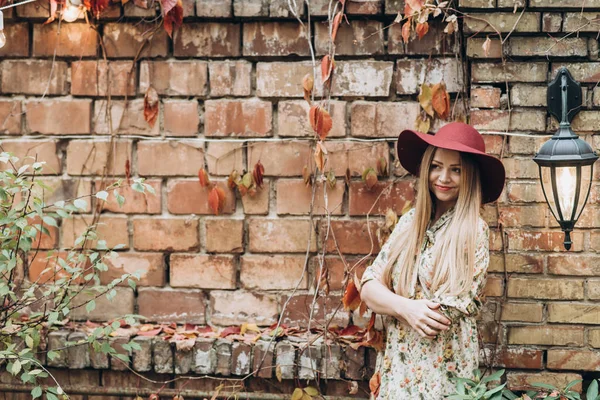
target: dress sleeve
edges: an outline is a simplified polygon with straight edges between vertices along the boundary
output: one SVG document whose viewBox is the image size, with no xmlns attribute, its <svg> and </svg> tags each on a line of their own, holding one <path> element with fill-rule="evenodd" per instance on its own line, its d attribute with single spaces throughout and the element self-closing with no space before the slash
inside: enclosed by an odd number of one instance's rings
<svg viewBox="0 0 600 400">
<path fill-rule="evenodd" d="M 387 263 L 390 250 L 392 243 L 398 240 L 403 229 L 414 217 L 415 210 L 413 208 L 401 217 L 388 239 L 371 265 L 366 268 L 361 280 L 361 287 L 367 282 L 374 279 L 381 281 L 385 266 Z"/>
<path fill-rule="evenodd" d="M 441 310 L 446 316 L 452 320 L 465 316 L 476 317 L 482 306 L 482 293 L 485 287 L 489 262 L 489 228 L 486 222 L 480 218 L 478 226 L 478 232 L 477 239 L 473 281 L 470 290 L 456 296 L 434 295 L 433 301 L 442 304 Z"/>
</svg>

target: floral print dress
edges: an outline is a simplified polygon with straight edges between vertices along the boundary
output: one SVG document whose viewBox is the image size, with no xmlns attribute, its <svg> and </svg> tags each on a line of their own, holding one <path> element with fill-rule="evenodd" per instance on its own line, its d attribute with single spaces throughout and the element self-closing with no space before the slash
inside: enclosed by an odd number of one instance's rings
<svg viewBox="0 0 600 400">
<path fill-rule="evenodd" d="M 427 231 L 412 286 L 410 298 L 417 299 L 427 298 L 442 305 L 440 311 L 452 321 L 449 330 L 440 332 L 435 339 L 424 339 L 407 323 L 391 317 L 385 317 L 384 324 L 386 337 L 384 351 L 378 354 L 376 370 L 382 376 L 377 400 L 440 400 L 453 392 L 454 385 L 449 379 L 456 376 L 472 378 L 474 369 L 478 368 L 478 354 L 479 350 L 475 317 L 482 305 L 480 295 L 485 285 L 487 269 L 489 262 L 489 228 L 483 219 L 479 218 L 476 251 L 474 278 L 470 290 L 458 296 L 442 296 L 428 291 L 434 271 L 432 246 L 454 214 L 453 208 L 444 213 Z M 413 208 L 402 217 L 372 265 L 367 268 L 362 279 L 363 284 L 372 279 L 381 279 L 391 245 L 414 218 L 415 211 Z M 392 277 L 395 286 L 399 280 L 398 268 L 393 268 Z"/>
</svg>

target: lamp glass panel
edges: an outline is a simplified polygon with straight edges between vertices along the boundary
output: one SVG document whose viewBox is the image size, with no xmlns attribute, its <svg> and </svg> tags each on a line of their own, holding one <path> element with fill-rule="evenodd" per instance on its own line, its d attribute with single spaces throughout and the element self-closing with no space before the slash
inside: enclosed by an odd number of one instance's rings
<svg viewBox="0 0 600 400">
<path fill-rule="evenodd" d="M 553 167 L 540 167 L 541 174 L 541 178 L 542 188 L 544 192 L 550 209 L 552 213 L 557 220 L 557 222 L 560 218 L 557 207 L 555 199 L 551 177 L 551 171 Z M 563 219 L 564 221 L 564 214 Z"/>
<path fill-rule="evenodd" d="M 575 215 L 575 219 L 578 219 L 582 212 L 585 206 L 588 195 L 591 188 L 593 168 L 593 165 L 581 166 L 581 180 L 580 193 L 577 206 L 577 210 Z"/>
</svg>

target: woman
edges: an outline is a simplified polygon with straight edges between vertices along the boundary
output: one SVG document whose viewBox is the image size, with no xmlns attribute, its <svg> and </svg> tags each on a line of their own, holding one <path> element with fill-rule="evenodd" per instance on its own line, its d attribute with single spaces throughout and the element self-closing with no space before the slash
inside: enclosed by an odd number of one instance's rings
<svg viewBox="0 0 600 400">
<path fill-rule="evenodd" d="M 485 153 L 485 145 L 481 134 L 467 124 L 455 122 L 444 126 L 433 136 L 405 130 L 399 136 L 396 148 L 399 159 L 405 169 L 419 177 L 415 208 L 403 215 L 372 265 L 365 272 L 362 279 L 361 297 L 373 312 L 385 316 L 386 340 L 384 352 L 378 354 L 377 369 L 382 379 L 377 399 L 402 400 L 422 399 L 439 400 L 452 393 L 454 385 L 449 379 L 454 376 L 471 377 L 478 364 L 478 343 L 475 317 L 481 306 L 480 295 L 484 287 L 489 259 L 489 229 L 479 214 L 481 204 L 497 200 L 502 192 L 505 174 L 501 161 Z"/>
</svg>

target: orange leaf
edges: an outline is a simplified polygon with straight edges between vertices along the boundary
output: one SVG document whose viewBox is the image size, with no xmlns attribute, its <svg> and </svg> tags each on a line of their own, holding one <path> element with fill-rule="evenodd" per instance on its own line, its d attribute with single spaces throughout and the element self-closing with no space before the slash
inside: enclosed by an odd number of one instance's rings
<svg viewBox="0 0 600 400">
<path fill-rule="evenodd" d="M 323 107 L 319 106 L 312 106 L 309 111 L 309 117 L 311 125 L 313 129 L 317 134 L 321 140 L 324 140 L 332 127 L 332 119 L 330 115 Z"/>
<path fill-rule="evenodd" d="M 342 301 L 345 309 L 348 310 L 353 311 L 359 307 L 361 303 L 361 299 L 360 294 L 355 284 L 353 279 L 350 279 L 345 289 L 344 295 Z"/>
<path fill-rule="evenodd" d="M 406 0 L 406 4 L 413 10 L 416 12 L 420 11 L 423 8 L 424 2 L 425 4 L 424 0 Z"/>
<path fill-rule="evenodd" d="M 198 175 L 200 183 L 201 186 L 204 187 L 208 186 L 210 184 L 210 180 L 206 171 L 204 168 L 201 168 L 198 173 Z"/>
<path fill-rule="evenodd" d="M 257 187 L 262 188 L 263 182 L 264 171 L 264 167 L 261 163 L 259 159 L 254 167 L 253 173 L 254 181 Z"/>
<path fill-rule="evenodd" d="M 444 82 L 439 83 L 434 85 L 432 89 L 433 94 L 431 103 L 433 107 L 439 118 L 446 120 L 450 113 L 450 104 L 449 95 L 446 90 Z"/>
<path fill-rule="evenodd" d="M 314 157 L 317 168 L 321 171 L 324 171 L 325 160 L 324 157 L 324 153 L 321 147 L 320 143 L 317 143 L 315 150 Z"/>
<path fill-rule="evenodd" d="M 337 13 L 332 22 L 332 29 L 331 38 L 332 42 L 335 42 L 338 30 L 342 20 L 343 14 L 341 11 Z"/>
<path fill-rule="evenodd" d="M 324 84 L 324 85 L 329 84 L 331 84 L 331 80 L 333 71 L 334 63 L 333 59 L 328 55 L 325 55 L 322 60 L 321 64 L 322 80 Z"/>
<path fill-rule="evenodd" d="M 234 189 L 236 188 L 240 179 L 237 170 L 233 170 L 228 178 L 228 187 L 233 190 Z"/>
<path fill-rule="evenodd" d="M 157 91 L 151 86 L 147 90 L 144 99 L 144 118 L 152 128 L 154 126 L 158 115 L 159 105 L 159 99 Z"/>
<path fill-rule="evenodd" d="M 308 186 L 311 184 L 312 178 L 311 174 L 307 165 L 306 164 L 303 168 L 303 170 L 302 174 L 305 185 Z"/>
<path fill-rule="evenodd" d="M 178 28 L 183 24 L 183 9 L 182 0 L 162 0 L 163 8 L 163 12 L 164 28 L 168 35 L 172 38 L 173 30 Z"/>
<path fill-rule="evenodd" d="M 416 28 L 416 32 L 419 39 L 419 40 L 428 32 L 429 28 L 428 22 L 423 22 L 425 23 L 417 23 Z"/>
<path fill-rule="evenodd" d="M 216 187 L 214 187 L 209 193 L 208 198 L 208 202 L 209 206 L 215 215 L 219 215 L 219 213 L 221 209 L 220 204 L 221 206 L 220 196 L 218 191 Z"/>
<path fill-rule="evenodd" d="M 83 3 L 86 9 L 92 13 L 95 17 L 95 18 L 99 18 L 100 14 L 103 10 L 109 6 L 109 0 L 84 0 Z"/>
<path fill-rule="evenodd" d="M 314 80 L 313 75 L 309 73 L 304 76 L 302 83 L 303 84 L 304 96 L 305 100 L 310 104 L 310 100 L 312 92 L 314 85 Z"/>
<path fill-rule="evenodd" d="M 387 169 L 388 166 L 387 161 L 385 157 L 380 157 L 377 162 L 377 173 L 382 176 L 386 176 L 388 172 Z"/>
<path fill-rule="evenodd" d="M 222 338 L 224 338 L 230 335 L 235 334 L 239 334 L 241 331 L 241 327 L 239 326 L 232 326 L 226 328 L 221 332 L 219 336 Z"/>
<path fill-rule="evenodd" d="M 409 18 L 404 24 L 402 27 L 402 36 L 404 43 L 408 43 L 410 37 L 411 27 L 411 18 Z"/>
<path fill-rule="evenodd" d="M 378 370 L 371 378 L 369 381 L 369 387 L 371 392 L 374 397 L 378 397 L 381 382 L 381 378 L 380 373 Z"/>
</svg>

